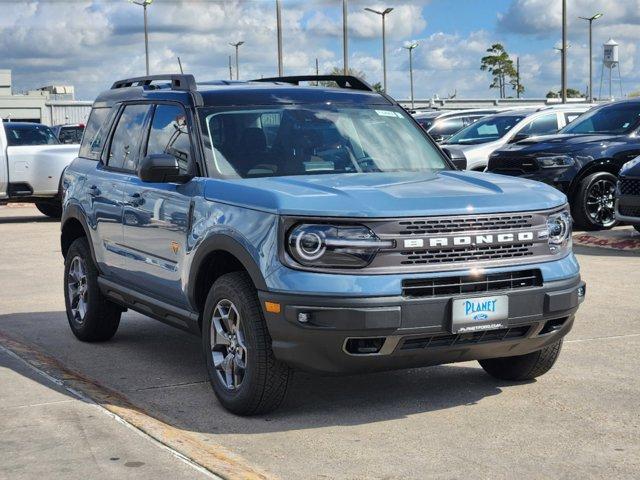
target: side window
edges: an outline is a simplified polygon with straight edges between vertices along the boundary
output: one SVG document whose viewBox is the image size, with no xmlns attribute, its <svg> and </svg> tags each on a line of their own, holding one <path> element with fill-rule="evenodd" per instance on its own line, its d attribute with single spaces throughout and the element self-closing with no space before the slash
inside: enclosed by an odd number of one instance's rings
<svg viewBox="0 0 640 480">
<path fill-rule="evenodd" d="M 572 112 L 570 113 L 568 112 L 564 114 L 565 119 L 565 123 L 568 124 L 572 122 L 576 119 L 581 115 L 580 113 L 576 113 Z"/>
<path fill-rule="evenodd" d="M 462 116 L 461 118 L 457 118 L 445 120 L 436 123 L 428 132 L 434 135 L 452 135 L 456 133 L 464 127 L 464 122 Z"/>
<path fill-rule="evenodd" d="M 188 173 L 191 156 L 191 146 L 185 113 L 181 107 L 172 105 L 157 105 L 155 111 L 149 135 L 146 154 L 168 154 L 174 156 L 178 161 L 182 173 Z"/>
<path fill-rule="evenodd" d="M 539 135 L 555 133 L 559 129 L 557 117 L 556 113 L 546 115 L 542 116 L 532 121 L 523 131 L 525 133 L 529 135 Z"/>
<path fill-rule="evenodd" d="M 122 169 L 134 171 L 137 165 L 139 149 L 143 124 L 149 109 L 149 105 L 127 105 L 124 109 L 119 119 L 112 139 L 107 162 L 109 167 L 117 169 Z"/>
<path fill-rule="evenodd" d="M 90 114 L 82 139 L 79 155 L 81 157 L 94 160 L 99 160 L 107 133 L 109 115 L 111 111 L 110 107 L 104 108 L 93 108 Z"/>
</svg>

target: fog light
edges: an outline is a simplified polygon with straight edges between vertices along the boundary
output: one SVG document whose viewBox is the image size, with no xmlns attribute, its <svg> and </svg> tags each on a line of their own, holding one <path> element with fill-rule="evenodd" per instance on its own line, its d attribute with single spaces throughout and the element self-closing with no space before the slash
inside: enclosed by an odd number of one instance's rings
<svg viewBox="0 0 640 480">
<path fill-rule="evenodd" d="M 580 286 L 577 291 L 577 292 L 579 298 L 583 298 L 585 296 L 586 292 L 586 287 L 584 286 Z"/>
<path fill-rule="evenodd" d="M 309 313 L 299 313 L 298 316 L 298 321 L 301 323 L 306 323 L 310 320 L 311 316 L 311 314 Z"/>
</svg>

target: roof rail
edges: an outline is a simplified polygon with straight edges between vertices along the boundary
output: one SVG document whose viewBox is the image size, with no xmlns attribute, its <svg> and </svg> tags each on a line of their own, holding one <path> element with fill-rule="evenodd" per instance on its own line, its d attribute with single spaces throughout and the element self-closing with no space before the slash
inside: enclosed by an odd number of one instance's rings
<svg viewBox="0 0 640 480">
<path fill-rule="evenodd" d="M 119 80 L 113 83 L 110 89 L 128 88 L 126 87 L 142 86 L 142 87 L 150 85 L 154 82 L 161 81 L 170 81 L 171 87 L 172 90 L 187 91 L 196 91 L 197 87 L 194 76 L 190 74 L 166 74 L 162 75 L 152 75 Z"/>
<path fill-rule="evenodd" d="M 252 81 L 259 82 L 281 82 L 296 85 L 303 81 L 313 81 L 317 82 L 322 81 L 333 81 L 341 88 L 351 89 L 371 92 L 375 91 L 372 87 L 363 80 L 351 75 L 304 75 L 300 76 L 288 76 L 265 78 L 257 79 Z"/>
</svg>

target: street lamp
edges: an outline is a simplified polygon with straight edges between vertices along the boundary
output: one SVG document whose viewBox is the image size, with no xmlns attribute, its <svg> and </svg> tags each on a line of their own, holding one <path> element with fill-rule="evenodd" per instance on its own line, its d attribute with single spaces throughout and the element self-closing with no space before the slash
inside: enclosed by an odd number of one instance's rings
<svg viewBox="0 0 640 480">
<path fill-rule="evenodd" d="M 593 100 L 593 74 L 592 69 L 593 65 L 592 60 L 593 60 L 592 51 L 592 26 L 594 21 L 602 17 L 603 15 L 602 13 L 598 13 L 590 17 L 579 17 L 579 18 L 589 22 L 589 101 L 592 102 Z"/>
<path fill-rule="evenodd" d="M 229 43 L 229 45 L 235 47 L 235 54 L 236 74 L 236 80 L 239 80 L 239 47 L 245 43 L 244 41 L 238 41 L 240 42 L 233 43 Z"/>
<path fill-rule="evenodd" d="M 417 41 L 412 43 L 403 47 L 403 48 L 407 49 L 409 53 L 409 60 L 410 82 L 411 105 L 412 111 L 414 108 L 414 90 L 413 77 L 412 56 L 412 52 L 418 45 Z"/>
<path fill-rule="evenodd" d="M 563 104 L 567 102 L 567 0 L 562 0 L 562 39 L 561 62 L 561 96 Z"/>
<path fill-rule="evenodd" d="M 145 55 L 146 75 L 149 76 L 149 62 L 148 39 L 147 16 L 147 7 L 151 4 L 153 0 L 130 0 L 131 3 L 142 6 L 144 13 L 144 27 L 145 49 Z"/>
<path fill-rule="evenodd" d="M 344 75 L 349 75 L 348 56 L 348 0 L 343 0 L 343 61 L 343 65 Z"/>
<path fill-rule="evenodd" d="M 376 14 L 380 15 L 382 19 L 382 38 L 383 60 L 383 90 L 386 94 L 387 88 L 386 60 L 386 38 L 385 17 L 394 9 L 390 7 L 382 11 L 377 10 L 369 8 L 365 8 L 365 10 Z"/>
</svg>

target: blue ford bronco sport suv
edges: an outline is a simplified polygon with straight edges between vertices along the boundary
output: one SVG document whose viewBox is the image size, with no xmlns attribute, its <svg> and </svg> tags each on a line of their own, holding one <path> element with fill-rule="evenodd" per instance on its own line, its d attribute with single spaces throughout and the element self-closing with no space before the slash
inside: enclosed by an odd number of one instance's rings
<svg viewBox="0 0 640 480">
<path fill-rule="evenodd" d="M 82 341 L 106 341 L 116 333 L 122 312 L 128 308 L 201 336 L 207 369 L 214 392 L 227 410 L 246 415 L 270 411 L 282 402 L 294 368 L 329 373 L 363 372 L 475 360 L 494 378 L 513 380 L 533 379 L 551 369 L 586 291 L 571 244 L 571 220 L 565 195 L 545 184 L 497 175 L 459 171 L 414 120 L 391 98 L 377 93 L 359 79 L 346 76 L 288 77 L 242 82 L 215 82 L 197 85 L 192 75 L 163 75 L 121 80 L 95 100 L 78 156 L 65 173 L 61 245 L 65 260 L 64 287 L 67 313 L 72 332 Z M 300 82 L 333 80 L 339 88 L 300 86 Z"/>
</svg>

